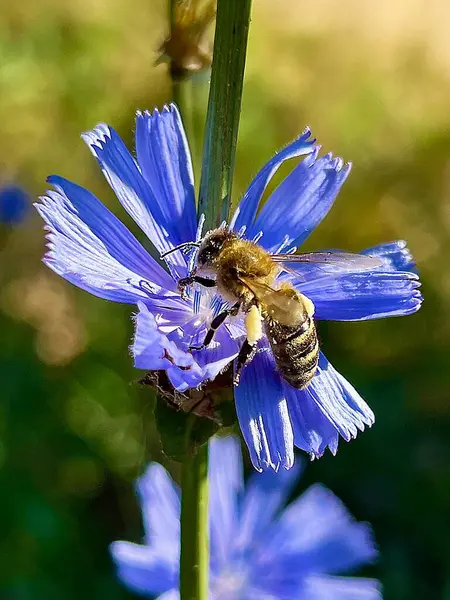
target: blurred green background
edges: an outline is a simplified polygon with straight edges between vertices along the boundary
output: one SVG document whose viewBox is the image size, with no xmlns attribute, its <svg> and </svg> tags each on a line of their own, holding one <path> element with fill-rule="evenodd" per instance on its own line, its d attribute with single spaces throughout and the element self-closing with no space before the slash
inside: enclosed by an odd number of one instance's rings
<svg viewBox="0 0 450 600">
<path fill-rule="evenodd" d="M 309 124 L 324 147 L 354 162 L 354 169 L 332 212 L 308 242 L 308 248 L 339 247 L 355 250 L 397 238 L 406 238 L 419 266 L 425 299 L 423 310 L 411 317 L 374 322 L 321 324 L 320 332 L 327 355 L 361 392 L 377 414 L 376 425 L 350 444 L 342 442 L 336 459 L 329 454 L 309 465 L 298 490 L 319 479 L 340 496 L 357 518 L 372 522 L 381 552 L 379 564 L 365 572 L 382 580 L 385 600 L 450 599 L 450 320 L 450 265 L 448 261 L 450 221 L 450 44 L 448 37 L 450 6 L 445 0 L 378 0 L 317 0 L 254 0 L 234 191 L 236 200 L 265 161 Z M 153 421 L 150 395 L 138 388 L 128 352 L 132 332 L 131 307 L 116 305 L 87 295 L 57 277 L 39 262 L 44 250 L 42 223 L 32 212 L 21 226 L 0 228 L 0 598 L 8 600 L 117 600 L 131 597 L 115 579 L 107 544 L 116 539 L 141 539 L 140 515 L 131 484 L 150 458 L 164 462 Z M 113 125 L 131 146 L 135 110 L 160 106 L 172 97 L 167 65 L 155 66 L 156 52 L 168 31 L 166 1 L 82 0 L 24 0 L 0 6 L 0 183 L 18 181 L 35 197 L 46 190 L 45 176 L 58 173 L 90 188 L 120 216 L 124 215 L 79 134 L 101 120 Z M 201 133 L 207 96 L 207 76 L 195 80 L 197 138 Z"/>
</svg>

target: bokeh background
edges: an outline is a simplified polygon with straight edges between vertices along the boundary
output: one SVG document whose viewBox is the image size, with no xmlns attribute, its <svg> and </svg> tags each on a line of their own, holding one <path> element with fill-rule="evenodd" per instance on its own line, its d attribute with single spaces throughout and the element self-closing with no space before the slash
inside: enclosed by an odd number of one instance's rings
<svg viewBox="0 0 450 600">
<path fill-rule="evenodd" d="M 354 169 L 331 214 L 308 241 L 308 248 L 339 247 L 355 250 L 398 238 L 406 238 L 419 266 L 425 299 L 423 309 L 412 317 L 363 323 L 329 323 L 320 327 L 325 353 L 362 393 L 377 414 L 376 425 L 350 444 L 342 442 L 336 459 L 329 454 L 308 466 L 297 492 L 313 481 L 322 481 L 342 498 L 357 518 L 372 522 L 381 553 L 379 564 L 363 573 L 382 579 L 386 600 L 450 599 L 450 320 L 450 242 L 450 44 L 448 38 L 450 6 L 445 0 L 315 0 L 254 0 L 234 191 L 236 200 L 265 161 L 309 124 L 324 146 L 354 163 Z M 139 388 L 127 349 L 132 335 L 131 307 L 111 304 L 72 287 L 41 265 L 45 239 L 38 216 L 31 210 L 19 225 L 0 224 L 0 596 L 6 600 L 121 600 L 132 597 L 115 579 L 107 545 L 116 538 L 140 540 L 142 529 L 132 483 L 150 458 L 164 462 L 177 475 L 177 467 L 164 459 L 153 420 L 151 395 Z M 23 0 L 3 3 L 0 8 L 0 184 L 19 182 L 33 199 L 46 189 L 45 178 L 49 173 L 59 173 L 91 189 L 120 216 L 124 215 L 79 134 L 102 120 L 113 125 L 132 147 L 134 110 L 160 106 L 172 97 L 167 65 L 155 66 L 156 52 L 168 31 L 168 8 L 165 0 L 102 0 Z M 195 79 L 197 147 L 207 99 L 207 75 Z"/>
</svg>

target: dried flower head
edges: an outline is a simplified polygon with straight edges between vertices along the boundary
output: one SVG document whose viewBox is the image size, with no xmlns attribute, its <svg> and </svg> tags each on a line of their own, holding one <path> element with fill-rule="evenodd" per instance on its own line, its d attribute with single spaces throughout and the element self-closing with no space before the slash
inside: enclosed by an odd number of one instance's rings
<svg viewBox="0 0 450 600">
<path fill-rule="evenodd" d="M 166 61 L 170 62 L 171 76 L 176 79 L 184 79 L 209 68 L 212 62 L 212 50 L 206 35 L 216 13 L 214 1 L 202 2 L 198 0 L 179 0 L 174 3 L 170 36 L 164 41 L 159 50 L 160 55 L 158 62 Z"/>
</svg>

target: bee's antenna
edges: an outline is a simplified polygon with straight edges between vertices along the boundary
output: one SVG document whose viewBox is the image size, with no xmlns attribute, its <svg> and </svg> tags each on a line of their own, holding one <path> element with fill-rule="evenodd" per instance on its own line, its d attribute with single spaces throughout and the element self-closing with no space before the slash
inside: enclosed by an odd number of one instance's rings
<svg viewBox="0 0 450 600">
<path fill-rule="evenodd" d="M 182 250 L 186 248 L 194 247 L 198 247 L 200 246 L 200 242 L 194 242 L 193 241 L 189 242 L 183 243 L 161 254 L 160 253 L 160 258 L 164 258 L 174 252 L 178 250 Z"/>
</svg>

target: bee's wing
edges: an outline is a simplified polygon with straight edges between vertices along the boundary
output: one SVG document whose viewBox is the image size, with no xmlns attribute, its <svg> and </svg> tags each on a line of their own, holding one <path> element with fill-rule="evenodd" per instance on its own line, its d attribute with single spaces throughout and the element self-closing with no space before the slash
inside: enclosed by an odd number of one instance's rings
<svg viewBox="0 0 450 600">
<path fill-rule="evenodd" d="M 383 264 L 378 258 L 372 256 L 338 251 L 326 251 L 324 252 L 317 252 L 294 254 L 283 254 L 271 255 L 273 262 L 292 263 L 320 263 L 345 267 L 354 270 L 355 268 L 363 270 L 377 268 Z"/>
<path fill-rule="evenodd" d="M 379 258 L 367 255 L 337 251 L 326 251 L 322 252 L 317 252 L 294 254 L 285 254 L 271 255 L 272 260 L 277 263 L 282 263 L 282 269 L 297 276 L 308 274 L 308 263 L 318 265 L 314 267 L 324 274 L 331 274 L 370 270 L 379 268 L 383 263 Z"/>
<path fill-rule="evenodd" d="M 253 293 L 256 299 L 274 319 L 283 323 L 289 323 L 297 314 L 299 310 L 303 309 L 297 297 L 290 297 L 280 290 L 275 289 L 264 283 L 251 278 L 239 276 L 240 281 Z"/>
</svg>

